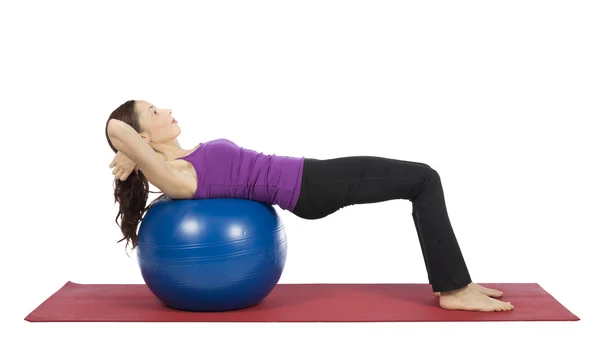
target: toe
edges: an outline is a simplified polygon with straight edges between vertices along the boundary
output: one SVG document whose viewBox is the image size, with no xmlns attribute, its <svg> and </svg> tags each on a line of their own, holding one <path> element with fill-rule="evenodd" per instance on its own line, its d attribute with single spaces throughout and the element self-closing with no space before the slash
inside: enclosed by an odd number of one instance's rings
<svg viewBox="0 0 600 359">
<path fill-rule="evenodd" d="M 502 292 L 498 290 L 490 289 L 487 293 L 491 296 L 495 297 L 499 297 L 503 295 L 503 292 Z"/>
</svg>

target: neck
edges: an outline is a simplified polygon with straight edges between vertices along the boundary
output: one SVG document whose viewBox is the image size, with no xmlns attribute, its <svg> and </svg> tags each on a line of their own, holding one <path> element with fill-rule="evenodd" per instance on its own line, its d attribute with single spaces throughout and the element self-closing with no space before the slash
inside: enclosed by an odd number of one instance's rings
<svg viewBox="0 0 600 359">
<path fill-rule="evenodd" d="M 166 161 L 170 161 L 182 156 L 185 154 L 186 150 L 182 149 L 177 139 L 176 139 L 161 143 L 156 143 L 150 142 L 151 147 Z"/>
</svg>

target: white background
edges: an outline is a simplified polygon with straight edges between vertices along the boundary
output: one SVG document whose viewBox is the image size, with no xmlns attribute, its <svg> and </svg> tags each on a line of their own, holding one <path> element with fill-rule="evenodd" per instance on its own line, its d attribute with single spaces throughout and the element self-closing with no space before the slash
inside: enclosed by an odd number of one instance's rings
<svg viewBox="0 0 600 359">
<path fill-rule="evenodd" d="M 598 136 L 600 81 L 600 6 L 594 1 L 272 1 L 121 1 L 2 2 L 1 41 L 2 180 L 1 325 L 5 327 L 0 357 L 118 358 L 155 356 L 167 358 L 302 357 L 449 357 L 498 358 L 555 355 L 583 358 L 598 355 L 591 342 L 598 332 Z M 104 135 L 105 120 L 116 107 L 130 99 L 146 100 L 161 108 L 171 108 L 182 129 L 180 142 L 185 149 L 215 138 L 229 138 L 239 145 L 270 154 L 324 158 L 351 155 L 373 155 L 427 163 L 440 172 L 451 221 L 475 283 L 536 282 L 582 319 L 577 322 L 403 323 L 294 324 L 28 323 L 22 319 L 69 280 L 81 283 L 143 283 L 134 255 L 127 257 L 115 219 L 117 209 L 112 197 L 111 151 Z M 288 232 L 289 254 L 281 283 L 427 283 L 427 279 L 408 200 L 350 207 L 320 221 L 305 221 L 278 209 Z"/>
</svg>

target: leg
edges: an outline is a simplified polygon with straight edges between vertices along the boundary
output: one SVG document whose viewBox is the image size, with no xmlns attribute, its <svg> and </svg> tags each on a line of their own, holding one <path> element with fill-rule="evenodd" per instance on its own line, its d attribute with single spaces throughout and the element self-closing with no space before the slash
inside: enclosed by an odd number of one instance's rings
<svg viewBox="0 0 600 359">
<path fill-rule="evenodd" d="M 454 310 L 487 311 L 503 311 L 515 308 L 510 302 L 502 302 L 485 295 L 482 291 L 487 289 L 470 282 L 470 277 L 451 227 L 446 209 L 440 177 L 430 166 L 424 164 L 376 157 L 346 157 L 327 160 L 306 159 L 299 201 L 292 212 L 302 218 L 315 219 L 325 217 L 348 205 L 380 202 L 395 199 L 407 199 L 413 203 L 413 218 L 418 234 L 430 281 L 434 291 L 441 291 L 440 306 L 445 309 Z"/>
<path fill-rule="evenodd" d="M 425 164 L 378 157 L 360 156 L 324 160 L 306 159 L 300 197 L 297 205 L 293 212 L 300 217 L 310 219 L 323 218 L 346 206 L 358 204 L 373 203 L 397 199 L 406 199 L 413 203 L 413 218 L 416 228 L 430 283 L 434 291 L 439 292 L 460 289 L 471 283 L 471 279 L 448 217 L 441 181 L 437 172 Z"/>
</svg>

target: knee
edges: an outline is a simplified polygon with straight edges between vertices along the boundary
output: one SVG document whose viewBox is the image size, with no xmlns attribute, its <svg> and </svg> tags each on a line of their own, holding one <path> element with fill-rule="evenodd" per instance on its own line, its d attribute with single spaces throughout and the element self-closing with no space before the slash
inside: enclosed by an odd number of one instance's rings
<svg viewBox="0 0 600 359">
<path fill-rule="evenodd" d="M 423 176 L 427 179 L 426 180 L 425 186 L 429 186 L 428 187 L 432 186 L 437 187 L 437 186 L 441 181 L 440 175 L 435 169 L 431 168 L 426 172 L 427 173 Z"/>
<path fill-rule="evenodd" d="M 417 162 L 412 162 L 415 164 L 423 167 L 430 168 L 431 168 L 431 166 L 425 163 Z"/>
<path fill-rule="evenodd" d="M 418 185 L 414 192 L 409 198 L 411 202 L 416 200 L 425 192 L 428 187 L 431 187 L 431 185 L 440 181 L 440 177 L 438 172 L 434 169 L 427 165 L 428 169 L 423 174 L 420 178 L 419 184 Z"/>
<path fill-rule="evenodd" d="M 433 168 L 428 166 L 428 169 L 426 173 L 426 176 L 434 178 L 439 178 L 439 173 Z"/>
</svg>

